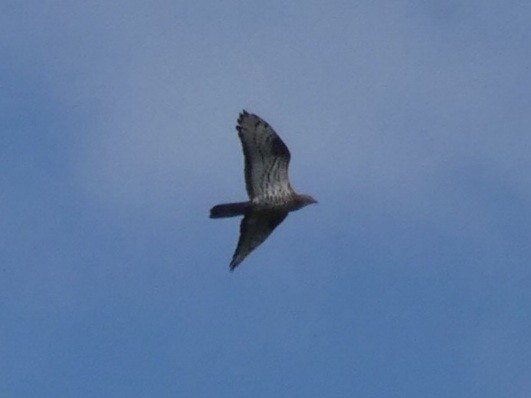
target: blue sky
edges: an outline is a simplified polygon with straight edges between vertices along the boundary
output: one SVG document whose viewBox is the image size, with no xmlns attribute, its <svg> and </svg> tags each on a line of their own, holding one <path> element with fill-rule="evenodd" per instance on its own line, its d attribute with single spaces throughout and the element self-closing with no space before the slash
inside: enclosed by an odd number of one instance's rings
<svg viewBox="0 0 531 398">
<path fill-rule="evenodd" d="M 531 396 L 531 111 L 531 5 L 523 1 L 449 1 L 269 2 L 128 2 L 4 1 L 0 7 L 0 211 L 0 396 L 5 397 L 162 397 L 189 396 L 212 397 L 527 397 Z M 263 117 L 277 130 L 292 151 L 291 177 L 294 188 L 317 198 L 320 204 L 294 213 L 232 274 L 227 268 L 237 240 L 239 219 L 209 220 L 207 211 L 215 203 L 245 199 L 241 150 L 233 125 L 242 107 Z"/>
</svg>

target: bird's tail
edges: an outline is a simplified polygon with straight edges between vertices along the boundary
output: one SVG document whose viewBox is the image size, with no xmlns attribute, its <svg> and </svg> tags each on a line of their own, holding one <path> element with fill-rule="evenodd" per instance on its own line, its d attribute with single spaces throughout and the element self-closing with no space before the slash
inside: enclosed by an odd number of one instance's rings
<svg viewBox="0 0 531 398">
<path fill-rule="evenodd" d="M 210 209 L 210 218 L 217 218 L 232 217 L 236 216 L 243 215 L 248 208 L 251 202 L 238 202 L 234 203 L 221 204 L 217 205 Z"/>
</svg>

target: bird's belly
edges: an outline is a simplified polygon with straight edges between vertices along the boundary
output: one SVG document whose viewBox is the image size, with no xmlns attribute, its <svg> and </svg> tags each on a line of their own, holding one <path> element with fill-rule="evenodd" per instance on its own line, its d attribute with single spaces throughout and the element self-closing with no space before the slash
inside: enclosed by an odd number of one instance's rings
<svg viewBox="0 0 531 398">
<path fill-rule="evenodd" d="M 269 195 L 267 196 L 257 197 L 252 200 L 253 204 L 258 207 L 266 209 L 277 208 L 285 208 L 289 202 L 289 198 L 279 195 Z"/>
</svg>

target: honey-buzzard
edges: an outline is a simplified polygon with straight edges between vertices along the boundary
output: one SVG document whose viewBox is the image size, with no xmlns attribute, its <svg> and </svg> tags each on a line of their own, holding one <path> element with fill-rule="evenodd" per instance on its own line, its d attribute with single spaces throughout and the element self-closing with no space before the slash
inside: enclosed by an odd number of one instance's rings
<svg viewBox="0 0 531 398">
<path fill-rule="evenodd" d="M 238 134 L 242 144 L 245 164 L 245 180 L 249 201 L 216 205 L 210 211 L 210 218 L 220 218 L 244 215 L 240 227 L 240 237 L 230 265 L 230 271 L 240 264 L 248 254 L 261 244 L 286 217 L 291 212 L 313 203 L 318 202 L 310 196 L 298 194 L 291 187 L 288 176 L 288 167 L 290 159 L 290 152 L 284 143 L 267 122 L 256 115 L 243 111 L 239 115 L 237 127 Z"/>
</svg>

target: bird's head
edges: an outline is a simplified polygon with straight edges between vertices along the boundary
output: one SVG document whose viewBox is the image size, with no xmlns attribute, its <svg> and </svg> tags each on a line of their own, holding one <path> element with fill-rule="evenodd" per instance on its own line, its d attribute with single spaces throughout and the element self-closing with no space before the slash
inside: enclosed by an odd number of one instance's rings
<svg viewBox="0 0 531 398">
<path fill-rule="evenodd" d="M 296 205 L 296 209 L 299 209 L 311 204 L 314 204 L 319 203 L 312 196 L 304 194 L 300 194 L 299 196 L 298 194 L 295 200 Z"/>
</svg>

